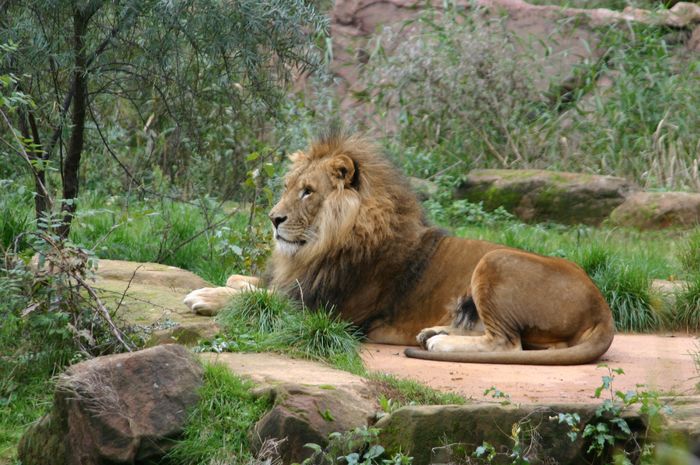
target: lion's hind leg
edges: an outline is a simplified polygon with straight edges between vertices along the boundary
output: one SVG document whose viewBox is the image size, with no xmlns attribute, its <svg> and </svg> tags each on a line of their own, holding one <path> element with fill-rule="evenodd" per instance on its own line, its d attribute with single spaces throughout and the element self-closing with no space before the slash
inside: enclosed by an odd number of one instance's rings
<svg viewBox="0 0 700 465">
<path fill-rule="evenodd" d="M 497 351 L 501 352 L 521 349 L 519 341 L 516 342 L 505 338 L 500 338 L 487 334 L 480 336 L 468 336 L 444 334 L 439 334 L 432 337 L 426 341 L 425 347 L 428 351 L 435 352 L 493 352 Z"/>
</svg>

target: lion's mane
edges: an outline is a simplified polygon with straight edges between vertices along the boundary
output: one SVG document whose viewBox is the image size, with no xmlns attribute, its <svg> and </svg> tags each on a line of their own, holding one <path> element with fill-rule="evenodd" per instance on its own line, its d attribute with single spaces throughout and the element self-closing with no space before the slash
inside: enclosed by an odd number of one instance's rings
<svg viewBox="0 0 700 465">
<path fill-rule="evenodd" d="M 316 140 L 307 151 L 293 154 L 290 171 L 320 169 L 324 165 L 313 162 L 344 154 L 352 159 L 355 171 L 351 186 L 327 198 L 316 222 L 323 226 L 319 229 L 317 245 L 292 256 L 275 252 L 270 260 L 267 279 L 270 285 L 302 301 L 307 307 L 332 306 L 346 319 L 365 327 L 376 319 L 391 320 L 405 295 L 420 278 L 444 233 L 428 225 L 419 202 L 404 177 L 384 157 L 380 156 L 375 145 L 360 136 L 347 136 L 336 131 Z"/>
</svg>

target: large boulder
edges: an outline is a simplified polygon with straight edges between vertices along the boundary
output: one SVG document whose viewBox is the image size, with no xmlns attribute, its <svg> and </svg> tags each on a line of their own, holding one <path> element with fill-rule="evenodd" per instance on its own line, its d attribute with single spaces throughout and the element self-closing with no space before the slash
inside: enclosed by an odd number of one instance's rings
<svg viewBox="0 0 700 465">
<path fill-rule="evenodd" d="M 531 222 L 550 221 L 565 224 L 581 224 L 598 225 L 607 218 L 614 209 L 623 203 L 630 194 L 638 189 L 636 185 L 619 177 L 529 169 L 517 170 L 494 169 L 472 170 L 455 192 L 455 197 L 473 202 L 482 202 L 485 208 L 491 210 L 501 207 L 514 214 L 522 220 Z"/>
<path fill-rule="evenodd" d="M 328 438 L 331 433 L 349 431 L 361 426 L 366 426 L 372 423 L 376 415 L 376 407 L 371 399 L 364 398 L 355 391 L 330 385 L 318 386 L 306 386 L 298 384 L 287 384 L 274 387 L 275 406 L 255 425 L 252 434 L 252 447 L 258 453 L 265 441 L 284 439 L 279 449 L 283 464 L 300 463 L 314 452 L 304 444 L 313 443 L 325 447 L 328 443 Z"/>
<path fill-rule="evenodd" d="M 199 398 L 197 392 L 203 381 L 203 371 L 197 360 L 184 347 L 177 345 L 164 345 L 136 352 L 100 357 L 71 366 L 58 380 L 52 410 L 26 432 L 18 445 L 18 457 L 24 465 L 103 465 L 133 464 L 160 457 L 174 444 L 173 440 L 182 432 L 189 408 L 194 406 Z"/>
<path fill-rule="evenodd" d="M 612 211 L 609 221 L 611 225 L 635 227 L 642 229 L 658 229 L 672 227 L 693 227 L 700 224 L 700 193 L 674 192 L 637 192 Z"/>
</svg>

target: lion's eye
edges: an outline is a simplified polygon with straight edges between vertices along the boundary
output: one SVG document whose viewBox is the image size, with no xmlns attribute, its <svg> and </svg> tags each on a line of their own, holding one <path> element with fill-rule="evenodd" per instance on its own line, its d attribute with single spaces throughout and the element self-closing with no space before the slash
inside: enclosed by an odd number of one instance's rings
<svg viewBox="0 0 700 465">
<path fill-rule="evenodd" d="M 306 187 L 304 188 L 303 188 L 300 194 L 300 198 L 303 199 L 307 197 L 313 193 L 313 191 L 310 187 Z"/>
</svg>

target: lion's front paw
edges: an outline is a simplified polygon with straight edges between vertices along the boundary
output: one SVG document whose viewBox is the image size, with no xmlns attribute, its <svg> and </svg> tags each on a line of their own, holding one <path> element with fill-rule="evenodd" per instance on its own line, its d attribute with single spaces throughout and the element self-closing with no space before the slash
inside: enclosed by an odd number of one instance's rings
<svg viewBox="0 0 700 465">
<path fill-rule="evenodd" d="M 446 334 L 449 333 L 440 327 L 433 327 L 431 328 L 426 328 L 420 331 L 416 338 L 420 346 L 424 349 L 429 350 L 426 344 L 428 340 L 437 335 Z"/>
<path fill-rule="evenodd" d="M 231 297 L 237 291 L 233 289 L 224 287 L 218 287 L 216 288 L 203 288 L 192 291 L 184 298 L 183 302 L 195 313 L 207 316 L 213 316 L 224 307 Z"/>
</svg>

